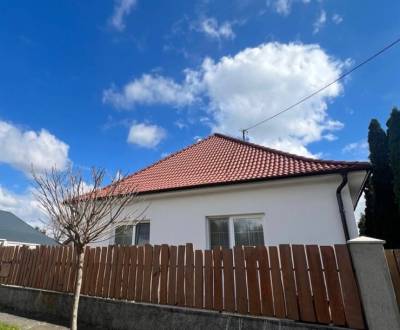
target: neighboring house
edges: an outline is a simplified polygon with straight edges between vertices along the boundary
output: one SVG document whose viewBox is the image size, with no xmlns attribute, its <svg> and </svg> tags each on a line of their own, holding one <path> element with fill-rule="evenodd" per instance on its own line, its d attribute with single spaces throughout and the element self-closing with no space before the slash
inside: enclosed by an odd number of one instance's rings
<svg viewBox="0 0 400 330">
<path fill-rule="evenodd" d="M 58 244 L 58 243 L 32 227 L 16 216 L 12 213 L 7 211 L 0 210 L 0 246 L 10 246 L 25 245 L 29 246 L 44 245 L 54 245 Z"/>
<path fill-rule="evenodd" d="M 246 142 L 220 134 L 215 134 L 201 141 L 163 159 L 156 163 L 125 178 L 121 183 L 137 191 L 142 200 L 131 207 L 143 212 L 143 220 L 136 227 L 129 223 L 115 229 L 115 236 L 109 240 L 109 244 L 142 244 L 148 242 L 152 244 L 184 244 L 191 241 L 196 249 L 207 249 L 217 245 L 231 247 L 237 244 L 250 245 L 266 244 L 273 245 L 284 243 L 319 244 L 344 243 L 347 239 L 358 236 L 354 211 L 370 169 L 370 164 L 363 162 L 328 161 L 306 158 Z"/>
</svg>

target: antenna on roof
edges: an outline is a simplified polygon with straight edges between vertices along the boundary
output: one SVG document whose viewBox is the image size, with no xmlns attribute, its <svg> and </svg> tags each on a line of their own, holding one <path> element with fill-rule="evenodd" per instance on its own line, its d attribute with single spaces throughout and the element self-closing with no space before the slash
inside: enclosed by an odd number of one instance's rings
<svg viewBox="0 0 400 330">
<path fill-rule="evenodd" d="M 243 141 L 247 141 L 247 136 L 246 138 L 248 131 L 247 129 L 243 129 L 241 130 L 242 134 L 242 137 Z"/>
</svg>

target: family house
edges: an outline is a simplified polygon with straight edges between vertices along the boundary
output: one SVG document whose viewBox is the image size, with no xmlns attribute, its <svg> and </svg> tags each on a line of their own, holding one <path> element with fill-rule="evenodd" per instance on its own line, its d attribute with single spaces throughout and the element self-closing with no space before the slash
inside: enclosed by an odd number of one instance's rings
<svg viewBox="0 0 400 330">
<path fill-rule="evenodd" d="M 109 239 L 109 244 L 141 244 L 149 242 L 153 244 L 184 244 L 191 241 L 196 249 L 207 249 L 217 245 L 228 247 L 236 245 L 274 245 L 282 243 L 323 244 L 343 243 L 348 239 L 358 236 L 358 232 L 354 212 L 356 206 L 369 172 L 370 164 L 362 162 L 328 161 L 307 158 L 268 148 L 220 134 L 215 134 L 163 159 L 158 162 L 127 177 L 120 184 L 130 187 L 142 197 L 139 202 L 131 206 L 143 213 L 143 220 L 135 226 L 129 222 L 115 229 L 115 236 Z"/>
</svg>

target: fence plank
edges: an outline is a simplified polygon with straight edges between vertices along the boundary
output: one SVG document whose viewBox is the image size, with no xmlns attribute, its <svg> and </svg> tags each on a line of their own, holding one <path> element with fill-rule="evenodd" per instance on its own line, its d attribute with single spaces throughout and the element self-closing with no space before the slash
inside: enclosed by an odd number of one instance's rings
<svg viewBox="0 0 400 330">
<path fill-rule="evenodd" d="M 97 283 L 97 279 L 99 270 L 99 263 L 100 259 L 101 249 L 100 247 L 95 247 L 97 248 L 93 248 L 93 260 L 90 266 L 91 268 L 91 272 L 90 277 L 88 294 L 94 297 L 96 288 Z"/>
<path fill-rule="evenodd" d="M 307 264 L 305 251 L 303 245 L 293 245 L 292 248 L 294 265 L 298 296 L 298 302 L 300 314 L 300 320 L 307 322 L 315 322 L 316 319 L 314 309 L 312 297 L 311 290 L 307 268 Z"/>
<path fill-rule="evenodd" d="M 294 279 L 293 266 L 290 245 L 283 244 L 279 245 L 280 257 L 282 267 L 282 271 L 283 283 L 285 295 L 286 306 L 287 318 L 294 320 L 299 320 L 299 315 L 295 283 Z"/>
<path fill-rule="evenodd" d="M 205 251 L 204 252 L 204 292 L 205 308 L 208 309 L 212 309 L 213 303 L 213 277 L 212 256 L 212 252 L 211 250 L 207 250 Z"/>
<path fill-rule="evenodd" d="M 330 246 L 321 246 L 320 248 L 325 271 L 325 274 L 330 307 L 331 311 L 331 317 L 332 321 L 335 325 L 344 326 L 345 324 L 345 318 L 342 295 L 339 281 L 336 262 L 333 248 Z"/>
<path fill-rule="evenodd" d="M 184 306 L 185 304 L 184 280 L 184 266 L 185 246 L 181 245 L 179 246 L 178 247 L 178 256 L 177 277 L 177 289 L 176 287 L 177 295 L 177 302 L 178 306 Z"/>
<path fill-rule="evenodd" d="M 102 297 L 106 298 L 110 297 L 110 289 L 111 277 L 114 253 L 114 246 L 108 246 L 107 251 L 107 256 L 106 260 L 105 271 L 103 289 Z"/>
<path fill-rule="evenodd" d="M 164 244 L 161 246 L 160 269 L 160 298 L 159 303 L 161 304 L 165 304 L 167 303 L 167 299 L 168 277 L 168 260 L 169 256 L 168 245 Z"/>
<path fill-rule="evenodd" d="M 223 299 L 222 276 L 222 256 L 221 247 L 216 247 L 212 250 L 213 252 L 213 260 L 214 280 L 213 284 L 214 288 L 213 299 L 214 297 L 213 304 L 213 309 L 220 311 L 224 310 L 223 309 Z"/>
<path fill-rule="evenodd" d="M 154 246 L 153 255 L 152 265 L 151 286 L 151 302 L 155 304 L 157 304 L 159 300 L 159 290 L 160 268 L 160 248 L 159 244 Z"/>
<path fill-rule="evenodd" d="M 123 272 L 124 252 L 125 252 L 124 247 L 125 246 L 118 246 L 117 249 L 118 252 L 117 257 L 117 267 L 115 280 L 114 291 L 114 298 L 119 299 L 121 296 L 121 289 Z"/>
<path fill-rule="evenodd" d="M 138 301 L 142 301 L 143 284 L 144 266 L 144 248 L 143 246 L 139 246 L 137 250 L 137 274 L 136 285 L 135 300 Z"/>
<path fill-rule="evenodd" d="M 242 314 L 246 314 L 248 312 L 248 308 L 247 293 L 246 288 L 247 286 L 245 268 L 245 262 L 243 248 L 240 246 L 236 246 L 232 249 L 234 249 L 234 255 L 235 277 L 236 301 L 237 311 Z"/>
<path fill-rule="evenodd" d="M 130 300 L 134 300 L 135 298 L 136 281 L 137 263 L 137 247 L 132 245 L 129 249 L 130 259 L 129 273 L 128 288 L 127 299 Z"/>
<path fill-rule="evenodd" d="M 194 261 L 193 246 L 191 243 L 187 243 L 186 245 L 185 260 L 185 294 L 186 300 L 185 304 L 189 307 L 193 307 L 194 305 Z"/>
<path fill-rule="evenodd" d="M 114 246 L 112 251 L 113 256 L 112 257 L 111 269 L 110 278 L 110 285 L 108 298 L 115 298 L 115 284 L 117 280 L 117 276 L 120 253 L 119 247 L 118 246 Z"/>
<path fill-rule="evenodd" d="M 336 245 L 334 246 L 336 254 L 339 272 L 342 290 L 343 294 L 344 310 L 347 323 L 350 328 L 361 329 L 365 328 L 360 298 L 356 281 L 348 249 L 346 245 Z"/>
<path fill-rule="evenodd" d="M 95 291 L 95 295 L 99 297 L 101 297 L 103 293 L 103 289 L 105 273 L 106 264 L 107 252 L 107 247 L 101 247 L 101 251 L 100 255 L 99 264 L 98 279 Z"/>
<path fill-rule="evenodd" d="M 224 310 L 230 312 L 234 312 L 235 310 L 234 280 L 233 257 L 232 250 L 223 248 L 222 252 L 223 266 L 223 275 L 224 297 Z"/>
<path fill-rule="evenodd" d="M 175 246 L 170 246 L 169 249 L 169 261 L 168 266 L 169 270 L 168 283 L 168 290 L 167 303 L 170 305 L 174 305 L 177 303 L 176 296 L 176 285 L 177 269 L 176 265 L 177 261 L 177 247 Z"/>
<path fill-rule="evenodd" d="M 123 267 L 122 274 L 121 289 L 120 298 L 123 299 L 127 299 L 128 295 L 128 288 L 129 276 L 131 257 L 130 251 L 130 247 L 128 246 L 124 246 L 123 249 L 123 256 L 124 254 L 123 261 Z"/>
<path fill-rule="evenodd" d="M 265 246 L 257 246 L 256 249 L 257 258 L 259 265 L 260 290 L 261 298 L 261 314 L 265 316 L 274 316 L 273 305 L 273 297 L 271 283 L 271 279 L 269 267 L 269 261 L 267 249 Z"/>
<path fill-rule="evenodd" d="M 246 246 L 244 251 L 245 253 L 246 265 L 247 283 L 248 289 L 249 309 L 249 313 L 253 315 L 260 315 L 261 313 L 260 295 L 259 288 L 259 284 L 257 270 L 257 259 L 256 252 L 254 247 Z"/>
<path fill-rule="evenodd" d="M 313 293 L 314 303 L 315 307 L 316 317 L 319 323 L 328 324 L 330 323 L 331 318 L 330 318 L 328 301 L 326 292 L 327 292 L 324 279 L 322 270 L 321 257 L 319 251 L 318 245 L 306 245 L 307 256 L 310 270 L 310 276 Z"/>
<path fill-rule="evenodd" d="M 90 265 L 89 259 L 91 251 L 91 249 L 90 247 L 86 247 L 85 249 L 84 256 L 83 272 L 82 281 L 82 294 L 86 294 L 87 292 L 87 288 L 89 277 L 89 273 L 88 269 Z"/>
<path fill-rule="evenodd" d="M 62 288 L 62 292 L 67 292 L 68 288 L 69 278 L 71 274 L 70 273 L 71 269 L 71 265 L 70 260 L 72 256 L 70 247 L 66 246 L 65 249 L 64 271 L 64 274 Z"/>
<path fill-rule="evenodd" d="M 279 318 L 283 318 L 286 317 L 285 306 L 285 301 L 282 281 L 281 276 L 279 260 L 278 250 L 276 246 L 269 247 L 269 252 L 271 267 L 271 272 L 272 284 L 274 300 L 274 304 L 275 316 Z"/>
<path fill-rule="evenodd" d="M 145 302 L 150 302 L 151 276 L 152 266 L 153 252 L 153 248 L 150 244 L 146 244 L 144 248 L 144 271 L 143 284 L 142 301 Z"/>
<path fill-rule="evenodd" d="M 195 253 L 195 300 L 194 304 L 196 308 L 203 308 L 203 302 L 204 298 L 203 287 L 203 255 L 202 250 L 196 250 Z"/>
<path fill-rule="evenodd" d="M 71 274 L 68 286 L 68 292 L 74 292 L 77 270 L 78 264 L 77 266 L 78 260 L 77 251 L 75 247 L 71 247 L 72 254 L 71 261 Z"/>
<path fill-rule="evenodd" d="M 392 281 L 398 305 L 400 306 L 400 269 L 397 265 L 396 260 L 394 253 L 394 250 L 385 250 L 385 253 L 389 269 L 391 276 Z"/>
</svg>

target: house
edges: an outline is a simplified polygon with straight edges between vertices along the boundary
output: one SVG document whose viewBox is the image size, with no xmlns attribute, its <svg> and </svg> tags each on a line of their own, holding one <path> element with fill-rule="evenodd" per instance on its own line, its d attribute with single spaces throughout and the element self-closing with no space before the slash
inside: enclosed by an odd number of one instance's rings
<svg viewBox="0 0 400 330">
<path fill-rule="evenodd" d="M 58 244 L 57 242 L 35 229 L 19 218 L 12 213 L 7 211 L 0 210 L 0 246 L 12 246 L 25 245 L 29 246 L 44 245 L 54 245 Z"/>
<path fill-rule="evenodd" d="M 219 245 L 230 247 L 234 245 L 256 245 L 260 244 L 273 245 L 284 243 L 297 244 L 327 244 L 344 243 L 347 239 L 357 237 L 358 233 L 354 211 L 370 170 L 370 164 L 363 162 L 329 161 L 307 158 L 268 148 L 220 134 L 215 134 L 165 158 L 156 163 L 125 178 L 120 184 L 136 189 L 141 200 L 130 207 L 143 213 L 143 219 L 136 227 L 129 222 L 115 229 L 115 236 L 108 241 L 109 244 L 142 244 L 148 242 L 152 244 L 184 244 L 191 241 L 196 249 L 207 249 Z"/>
</svg>

